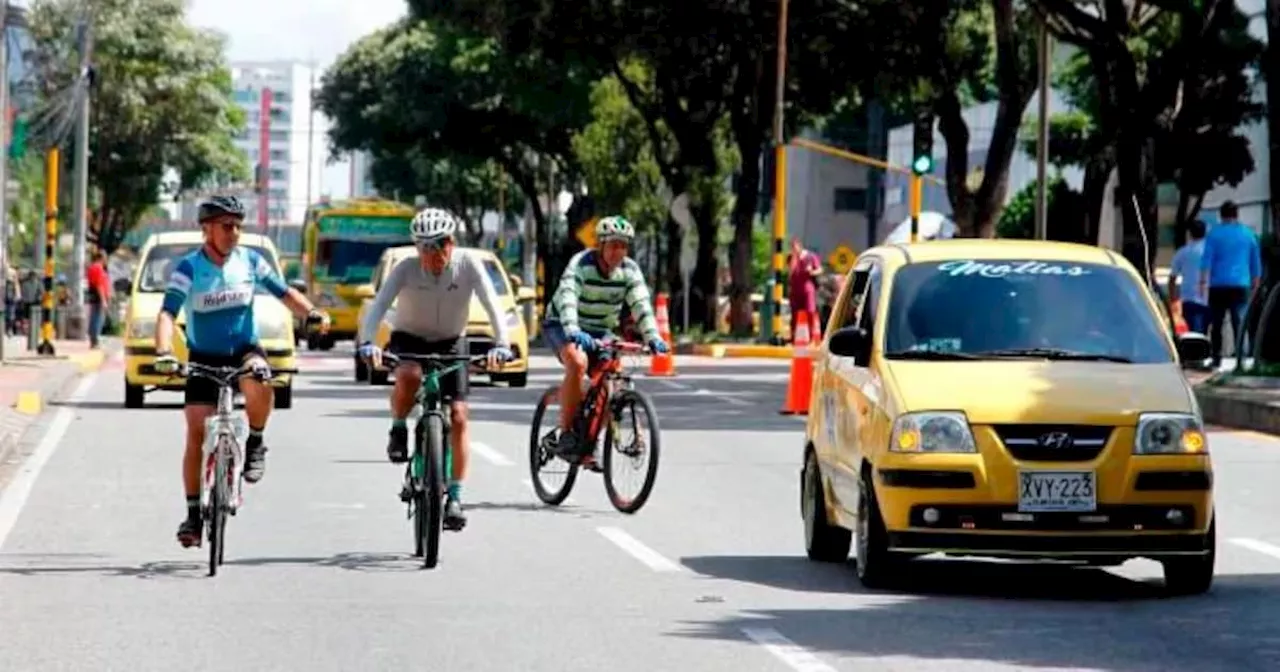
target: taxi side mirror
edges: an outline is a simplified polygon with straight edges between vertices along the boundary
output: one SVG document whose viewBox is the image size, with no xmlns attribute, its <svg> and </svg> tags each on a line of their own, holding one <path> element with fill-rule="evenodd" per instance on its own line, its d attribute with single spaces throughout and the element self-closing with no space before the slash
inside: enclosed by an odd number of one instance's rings
<svg viewBox="0 0 1280 672">
<path fill-rule="evenodd" d="M 1184 366 L 1193 363 L 1199 363 L 1209 358 L 1211 353 L 1211 346 L 1209 338 L 1203 334 L 1195 332 L 1187 332 L 1178 336 L 1176 341 L 1179 358 Z"/>
<path fill-rule="evenodd" d="M 526 287 L 519 287 L 516 292 L 516 298 L 518 303 L 522 304 L 534 301 L 536 298 L 536 293 L 532 288 Z"/>
<path fill-rule="evenodd" d="M 831 333 L 828 340 L 830 353 L 837 356 L 854 358 L 856 362 L 865 363 L 869 358 L 871 341 L 869 333 L 863 328 L 855 326 L 850 326 L 842 328 Z"/>
</svg>

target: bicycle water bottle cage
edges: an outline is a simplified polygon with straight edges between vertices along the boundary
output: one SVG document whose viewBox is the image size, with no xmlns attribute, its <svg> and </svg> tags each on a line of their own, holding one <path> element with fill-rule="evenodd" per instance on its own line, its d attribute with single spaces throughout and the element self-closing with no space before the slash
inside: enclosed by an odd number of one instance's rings
<svg viewBox="0 0 1280 672">
<path fill-rule="evenodd" d="M 212 415 L 205 420 L 205 428 L 204 447 L 206 454 L 212 451 L 218 436 L 224 432 L 228 432 L 232 434 L 239 445 L 244 446 L 249 434 L 248 422 L 242 415 L 234 415 L 228 418 L 224 418 L 217 415 Z"/>
</svg>

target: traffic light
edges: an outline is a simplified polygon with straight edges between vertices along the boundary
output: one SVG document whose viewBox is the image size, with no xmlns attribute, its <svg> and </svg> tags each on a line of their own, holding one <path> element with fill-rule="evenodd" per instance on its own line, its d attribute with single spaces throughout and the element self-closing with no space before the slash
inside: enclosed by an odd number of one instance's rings
<svg viewBox="0 0 1280 672">
<path fill-rule="evenodd" d="M 930 173 L 933 167 L 932 151 L 933 137 L 933 116 L 924 112 L 916 116 L 913 123 L 913 159 L 911 167 L 913 174 L 920 176 Z"/>
</svg>

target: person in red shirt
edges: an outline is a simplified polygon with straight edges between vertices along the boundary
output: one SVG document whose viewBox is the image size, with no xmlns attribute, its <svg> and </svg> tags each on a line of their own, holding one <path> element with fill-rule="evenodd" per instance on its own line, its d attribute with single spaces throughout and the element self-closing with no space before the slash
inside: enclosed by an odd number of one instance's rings
<svg viewBox="0 0 1280 672">
<path fill-rule="evenodd" d="M 791 333 L 793 340 L 796 333 L 796 320 L 800 311 L 804 311 L 809 317 L 812 337 L 812 324 L 817 318 L 817 281 L 822 272 L 822 264 L 820 258 L 811 251 L 804 249 L 798 239 L 793 238 L 790 259 L 789 288 L 788 296 L 791 313 Z"/>
<path fill-rule="evenodd" d="M 109 305 L 112 291 L 109 274 L 106 267 L 106 256 L 100 251 L 93 253 L 92 262 L 86 270 L 86 290 L 85 299 L 88 310 L 88 331 L 91 348 L 98 348 L 100 336 L 104 324 L 106 312 Z"/>
</svg>

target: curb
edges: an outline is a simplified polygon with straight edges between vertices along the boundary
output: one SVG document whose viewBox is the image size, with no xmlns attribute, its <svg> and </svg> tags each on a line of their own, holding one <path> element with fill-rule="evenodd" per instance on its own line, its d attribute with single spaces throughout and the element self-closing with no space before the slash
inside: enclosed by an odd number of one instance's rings
<svg viewBox="0 0 1280 672">
<path fill-rule="evenodd" d="M 109 346 L 103 349 L 54 357 L 60 360 L 59 364 L 51 367 L 42 378 L 43 385 L 40 389 L 19 391 L 12 408 L 0 408 L 0 464 L 4 464 L 19 447 L 26 432 L 38 421 L 38 417 L 47 410 L 48 402 L 65 395 L 75 382 L 87 375 L 100 370 L 111 356 L 116 355 L 120 348 Z"/>
<path fill-rule="evenodd" d="M 1195 394 L 1205 423 L 1275 435 L 1280 435 L 1280 401 L 1267 401 L 1252 397 L 1247 389 L 1237 389 L 1209 386 L 1202 384 L 1195 387 Z"/>
<path fill-rule="evenodd" d="M 782 346 L 758 344 L 692 344 L 683 348 L 677 348 L 677 354 L 682 354 L 720 358 L 788 359 L 793 358 L 793 348 L 789 346 Z"/>
</svg>

